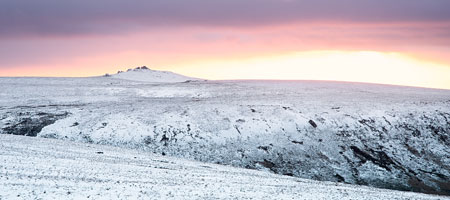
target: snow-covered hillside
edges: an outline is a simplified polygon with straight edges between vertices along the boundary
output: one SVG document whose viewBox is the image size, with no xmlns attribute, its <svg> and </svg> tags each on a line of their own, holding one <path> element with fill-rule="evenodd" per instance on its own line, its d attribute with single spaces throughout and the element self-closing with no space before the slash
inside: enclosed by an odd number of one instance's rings
<svg viewBox="0 0 450 200">
<path fill-rule="evenodd" d="M 251 170 L 235 168 L 154 155 L 148 152 L 129 150 L 98 145 L 86 144 L 47 139 L 18 136 L 0 135 L 0 199 L 170 199 L 318 199 L 411 199 L 443 199 L 443 197 L 406 192 L 402 192 L 327 182 L 313 181 Z"/>
<path fill-rule="evenodd" d="M 165 71 L 152 70 L 144 66 L 142 67 L 138 67 L 134 69 L 130 69 L 125 72 L 120 72 L 120 71 L 116 74 L 110 76 L 110 77 L 115 78 L 129 80 L 137 81 L 150 82 L 156 82 L 160 83 L 163 82 L 167 83 L 176 82 L 182 82 L 189 81 L 200 80 L 200 79 L 189 77 L 174 73 L 173 72 Z"/>
<path fill-rule="evenodd" d="M 368 84 L 315 81 L 210 81 L 157 84 L 102 77 L 89 78 L 0 78 L 0 133 L 26 135 L 136 148 L 145 151 L 208 162 L 261 170 L 298 177 L 379 187 L 450 195 L 450 91 L 430 89 Z"/>
</svg>

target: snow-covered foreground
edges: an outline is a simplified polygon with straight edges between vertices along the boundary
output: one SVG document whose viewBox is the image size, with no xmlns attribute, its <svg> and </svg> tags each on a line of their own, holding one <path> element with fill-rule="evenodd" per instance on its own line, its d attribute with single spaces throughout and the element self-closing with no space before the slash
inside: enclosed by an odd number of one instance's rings
<svg viewBox="0 0 450 200">
<path fill-rule="evenodd" d="M 114 147 L 49 139 L 7 135 L 0 135 L 0 199 L 147 199 L 283 199 L 429 199 L 445 199 L 445 197 L 406 192 L 402 192 L 336 183 L 314 181 L 278 175 L 266 172 L 196 162 L 170 157 L 157 156 L 151 153 Z"/>
<path fill-rule="evenodd" d="M 354 83 L 311 81 L 199 81 L 160 83 L 125 80 L 113 77 L 94 77 L 90 78 L 0 78 L 0 134 L 15 134 L 111 145 L 139 149 L 143 151 L 200 161 L 254 169 L 309 179 L 340 182 L 384 188 L 450 195 L 450 91 L 430 89 Z"/>
</svg>

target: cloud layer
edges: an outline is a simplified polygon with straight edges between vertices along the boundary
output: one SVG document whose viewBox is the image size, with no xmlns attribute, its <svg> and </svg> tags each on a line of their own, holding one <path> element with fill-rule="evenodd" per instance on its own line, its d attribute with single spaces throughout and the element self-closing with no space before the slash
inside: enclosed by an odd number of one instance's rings
<svg viewBox="0 0 450 200">
<path fill-rule="evenodd" d="M 305 0 L 215 0 L 177 0 L 155 1 L 133 0 L 124 1 L 120 0 L 42 0 L 38 1 L 18 0 L 2 0 L 0 4 L 0 38 L 9 37 L 32 36 L 68 36 L 90 34 L 114 34 L 130 32 L 135 30 L 179 26 L 189 26 L 212 27 L 222 26 L 229 27 L 248 27 L 310 22 L 357 23 L 401 23 L 405 24 L 434 22 L 432 23 L 450 22 L 450 1 L 446 0 L 353 0 L 317 0 L 313 1 Z"/>
</svg>

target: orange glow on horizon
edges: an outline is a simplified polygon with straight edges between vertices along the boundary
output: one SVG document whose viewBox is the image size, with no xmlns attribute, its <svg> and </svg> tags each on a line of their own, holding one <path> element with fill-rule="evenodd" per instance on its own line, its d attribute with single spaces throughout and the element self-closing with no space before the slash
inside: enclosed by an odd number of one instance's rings
<svg viewBox="0 0 450 200">
<path fill-rule="evenodd" d="M 297 52 L 279 55 L 264 57 L 257 57 L 235 60 L 213 60 L 197 62 L 184 65 L 173 70 L 183 74 L 198 77 L 216 80 L 227 79 L 266 79 L 289 80 L 324 80 L 343 81 L 376 83 L 435 88 L 450 89 L 450 66 L 441 64 L 418 60 L 398 53 L 388 53 L 369 51 L 308 51 L 306 52 Z"/>
<path fill-rule="evenodd" d="M 207 57 L 203 59 L 199 57 L 173 58 L 166 57 L 154 65 L 159 66 L 170 66 L 155 68 L 148 64 L 148 60 L 157 60 L 157 55 L 152 59 L 144 53 L 130 52 L 114 56 L 114 60 L 108 59 L 112 55 L 106 55 L 70 61 L 68 65 L 59 65 L 23 67 L 0 70 L 0 76 L 59 76 L 72 77 L 95 76 L 107 73 L 114 73 L 118 70 L 125 70 L 134 66 L 146 65 L 155 70 L 166 70 L 190 76 L 214 80 L 239 79 L 267 79 L 290 80 L 325 80 L 359 82 L 388 84 L 446 89 L 450 89 L 450 65 L 420 60 L 400 53 L 367 51 L 303 51 L 301 52 L 280 53 L 275 55 L 253 56 L 244 57 L 240 56 Z"/>
</svg>

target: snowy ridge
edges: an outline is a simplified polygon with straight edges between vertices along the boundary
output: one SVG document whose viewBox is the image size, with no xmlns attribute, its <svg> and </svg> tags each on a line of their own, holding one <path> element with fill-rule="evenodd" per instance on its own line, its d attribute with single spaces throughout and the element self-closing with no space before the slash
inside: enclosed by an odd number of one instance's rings
<svg viewBox="0 0 450 200">
<path fill-rule="evenodd" d="M 202 80 L 200 79 L 185 76 L 171 72 L 167 71 L 164 71 L 152 70 L 144 66 L 142 67 L 138 67 L 134 69 L 130 69 L 125 72 L 120 71 L 116 74 L 110 76 L 113 78 L 136 81 L 147 82 L 167 83 L 180 82 L 191 81 Z"/>
<path fill-rule="evenodd" d="M 297 177 L 427 193 L 450 194 L 448 183 L 450 179 L 450 91 L 419 88 L 367 84 L 311 81 L 210 81 L 151 85 L 143 83 L 100 78 L 68 79 L 0 78 L 0 108 L 0 134 L 18 134 L 135 148 L 163 155 L 167 155 L 260 170 Z M 166 95 L 156 91 L 169 91 Z"/>
</svg>

